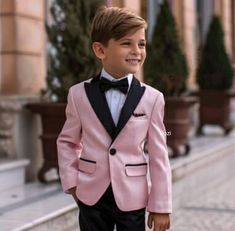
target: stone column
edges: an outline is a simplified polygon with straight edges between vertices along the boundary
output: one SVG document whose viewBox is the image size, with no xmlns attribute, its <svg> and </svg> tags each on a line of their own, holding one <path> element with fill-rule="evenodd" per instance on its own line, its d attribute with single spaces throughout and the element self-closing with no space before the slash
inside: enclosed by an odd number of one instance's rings
<svg viewBox="0 0 235 231">
<path fill-rule="evenodd" d="M 123 7 L 129 8 L 130 9 L 139 15 L 141 14 L 141 2 L 138 0 L 124 0 L 123 3 Z"/>
<path fill-rule="evenodd" d="M 223 29 L 224 33 L 224 37 L 225 45 L 227 49 L 226 49 L 231 59 L 232 59 L 232 29 L 231 25 L 232 19 L 232 13 L 231 8 L 232 10 L 232 4 L 231 0 L 224 0 L 222 1 L 221 2 L 221 16 Z"/>
<path fill-rule="evenodd" d="M 108 0 L 107 2 L 109 5 L 110 7 L 110 5 L 119 7 L 123 7 L 123 1 L 125 0 Z"/>
<path fill-rule="evenodd" d="M 189 70 L 189 77 L 187 83 L 187 84 L 190 89 L 194 89 L 196 88 L 195 77 L 195 73 L 197 62 L 197 37 L 196 32 L 197 34 L 196 27 L 196 14 L 195 1 L 193 0 L 175 0 L 170 2 L 172 2 L 172 8 L 174 16 L 176 21 L 178 34 L 181 45 L 181 47 L 183 51 L 186 56 Z"/>
<path fill-rule="evenodd" d="M 0 95 L 35 95 L 39 94 L 41 88 L 45 87 L 45 45 L 46 43 L 44 26 L 45 10 L 45 4 L 44 0 L 0 0 L 0 32 L 1 36 L 0 45 Z"/>
<path fill-rule="evenodd" d="M 197 51 L 198 47 L 197 46 L 196 33 L 199 33 L 196 29 L 196 11 L 195 4 L 194 0 L 184 0 L 183 9 L 184 19 L 183 26 L 184 24 L 183 33 L 184 48 L 183 49 L 186 55 L 188 62 L 189 71 L 188 86 L 191 89 L 195 89 L 196 87 L 195 75 L 197 64 Z"/>
<path fill-rule="evenodd" d="M 233 54 L 233 58 L 234 72 L 235 70 L 235 0 L 231 0 L 232 4 L 231 13 L 231 19 L 232 35 L 232 44 Z M 235 88 L 235 80 L 234 82 L 234 90 Z"/>
</svg>

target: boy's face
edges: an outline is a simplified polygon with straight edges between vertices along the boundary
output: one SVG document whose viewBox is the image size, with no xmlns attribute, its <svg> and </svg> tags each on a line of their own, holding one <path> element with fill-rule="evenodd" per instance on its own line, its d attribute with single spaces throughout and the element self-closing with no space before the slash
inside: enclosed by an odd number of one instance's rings
<svg viewBox="0 0 235 231">
<path fill-rule="evenodd" d="M 130 73 L 135 73 L 139 70 L 143 63 L 146 57 L 146 47 L 145 32 L 144 28 L 136 31 L 136 32 L 128 34 L 120 39 L 118 40 L 110 39 L 106 47 L 100 44 L 100 52 L 99 57 L 96 52 L 96 55 L 101 59 L 104 69 L 115 78 L 120 78 Z"/>
</svg>

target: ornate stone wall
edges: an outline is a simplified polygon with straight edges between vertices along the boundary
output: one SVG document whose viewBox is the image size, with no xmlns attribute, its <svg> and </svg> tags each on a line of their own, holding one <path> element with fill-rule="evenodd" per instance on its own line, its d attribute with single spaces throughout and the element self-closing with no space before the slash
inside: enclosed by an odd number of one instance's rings
<svg viewBox="0 0 235 231">
<path fill-rule="evenodd" d="M 26 170 L 26 174 L 27 180 L 35 180 L 36 178 L 39 167 L 41 167 L 42 163 L 41 146 L 38 139 L 40 131 L 40 121 L 38 117 L 32 115 L 32 113 L 24 107 L 28 103 L 37 101 L 39 99 L 36 97 L 10 96 L 0 96 L 0 159 L 24 159 L 26 158 L 30 160 L 30 164 Z"/>
<path fill-rule="evenodd" d="M 14 127 L 16 118 L 16 114 L 20 107 L 17 103 L 7 99 L 1 99 L 0 102 L 0 158 L 5 158 L 3 157 L 12 158 L 16 158 L 16 151 L 14 141 Z"/>
</svg>

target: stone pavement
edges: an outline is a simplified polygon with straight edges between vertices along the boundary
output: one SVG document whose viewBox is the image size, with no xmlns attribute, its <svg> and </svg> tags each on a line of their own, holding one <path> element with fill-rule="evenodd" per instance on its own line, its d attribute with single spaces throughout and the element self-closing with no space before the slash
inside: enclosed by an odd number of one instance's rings
<svg viewBox="0 0 235 231">
<path fill-rule="evenodd" d="M 209 188 L 204 192 L 194 197 L 193 196 L 178 209 L 177 208 L 173 216 L 173 226 L 171 230 L 178 231 L 235 231 L 235 179 L 232 175 L 232 177 L 223 182 L 214 185 Z"/>
<path fill-rule="evenodd" d="M 173 191 L 174 211 L 172 217 L 172 226 L 171 231 L 235 231 L 235 133 L 233 132 L 230 136 L 222 138 L 217 137 L 218 141 L 217 145 L 221 142 L 220 146 L 227 142 L 228 145 L 214 151 L 213 156 L 218 156 L 204 167 L 202 165 L 196 168 L 193 174 L 189 174 L 179 181 L 176 181 L 173 185 Z M 208 140 L 209 144 L 214 142 Z M 205 139 L 210 139 L 209 137 L 205 137 Z"/>
</svg>

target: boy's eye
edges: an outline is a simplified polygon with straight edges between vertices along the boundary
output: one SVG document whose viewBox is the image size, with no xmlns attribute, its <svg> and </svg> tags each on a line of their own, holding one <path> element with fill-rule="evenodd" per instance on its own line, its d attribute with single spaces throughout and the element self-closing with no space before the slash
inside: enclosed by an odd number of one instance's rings
<svg viewBox="0 0 235 231">
<path fill-rule="evenodd" d="M 145 48 L 146 44 L 144 43 L 140 43 L 139 46 L 141 48 Z"/>
<path fill-rule="evenodd" d="M 129 42 L 123 42 L 121 45 L 129 46 L 131 43 Z"/>
<path fill-rule="evenodd" d="M 145 42 L 142 42 L 138 43 L 139 48 L 143 49 L 144 48 L 146 47 L 146 43 Z M 128 46 L 128 47 L 132 45 L 132 43 L 127 41 L 126 42 L 122 42 L 121 45 L 124 46 Z"/>
</svg>

